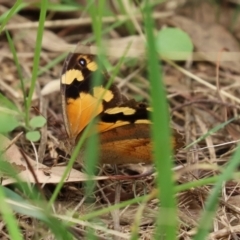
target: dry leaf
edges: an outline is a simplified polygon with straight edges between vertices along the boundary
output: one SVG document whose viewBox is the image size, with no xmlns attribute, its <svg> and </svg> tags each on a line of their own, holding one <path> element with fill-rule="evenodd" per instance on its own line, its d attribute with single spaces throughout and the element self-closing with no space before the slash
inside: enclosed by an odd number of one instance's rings
<svg viewBox="0 0 240 240">
<path fill-rule="evenodd" d="M 65 166 L 57 166 L 50 168 L 27 157 L 29 162 L 31 165 L 34 171 L 39 183 L 43 184 L 50 183 L 58 183 L 62 177 L 63 173 L 65 172 L 66 168 Z M 16 169 L 19 174 L 18 175 L 22 180 L 28 182 L 35 183 L 35 180 L 27 167 L 27 165 L 20 152 L 18 148 L 14 143 L 3 153 L 4 158 Z M 89 180 L 89 176 L 81 172 L 74 169 L 71 170 L 64 182 L 78 182 L 85 181 Z M 1 150 L 7 149 L 11 142 L 7 138 L 0 134 Z M 5 177 L 2 181 L 2 185 L 6 185 L 16 182 L 11 178 Z M 97 176 L 90 179 L 99 180 L 107 179 L 110 177 L 104 176 Z"/>
</svg>

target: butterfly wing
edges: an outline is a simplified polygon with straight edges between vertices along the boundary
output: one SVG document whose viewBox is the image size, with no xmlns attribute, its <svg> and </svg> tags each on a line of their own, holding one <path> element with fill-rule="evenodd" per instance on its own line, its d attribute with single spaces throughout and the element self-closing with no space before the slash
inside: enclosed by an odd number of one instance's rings
<svg viewBox="0 0 240 240">
<path fill-rule="evenodd" d="M 121 126 L 104 132 L 100 134 L 100 143 L 101 141 L 100 150 L 100 162 L 112 164 L 138 163 L 142 162 L 147 163 L 152 163 L 152 145 L 150 135 L 150 126 L 147 124 L 129 124 L 127 125 Z"/>
<path fill-rule="evenodd" d="M 152 144 L 150 132 L 151 132 L 150 126 L 151 122 L 149 118 L 151 110 L 145 103 L 139 103 L 134 100 L 129 100 L 124 103 L 116 107 L 108 109 L 102 113 L 98 126 L 98 132 L 100 132 L 100 161 L 103 163 L 115 164 L 136 163 L 152 163 Z M 182 136 L 175 130 L 173 129 L 172 146 L 175 151 L 183 146 Z"/>
<path fill-rule="evenodd" d="M 106 89 L 106 85 L 110 79 L 106 72 L 100 70 L 94 55 L 81 53 L 81 46 L 78 46 L 75 52 L 69 54 L 65 61 L 61 77 L 61 84 L 62 106 L 65 126 L 68 134 L 71 139 L 75 139 L 89 123 L 91 119 L 98 115 L 106 109 L 116 106 L 122 102 L 122 96 L 117 87 L 113 83 L 108 90 Z M 94 84 L 94 73 L 99 70 L 103 81 L 100 83 Z"/>
</svg>

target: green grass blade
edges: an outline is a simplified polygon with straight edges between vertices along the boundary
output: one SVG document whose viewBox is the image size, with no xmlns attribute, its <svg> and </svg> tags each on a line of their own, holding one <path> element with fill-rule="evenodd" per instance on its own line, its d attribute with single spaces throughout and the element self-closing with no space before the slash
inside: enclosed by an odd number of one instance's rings
<svg viewBox="0 0 240 240">
<path fill-rule="evenodd" d="M 22 194 L 19 196 L 15 193 L 3 187 L 0 187 L 0 204 L 1 206 L 0 211 L 3 215 L 3 219 L 7 225 L 12 224 L 17 226 L 15 217 L 14 216 L 13 211 L 22 214 L 30 216 L 43 222 L 47 225 L 58 238 L 56 239 L 72 239 L 69 233 L 65 224 L 58 221 L 59 220 L 51 216 L 51 212 L 45 208 L 46 204 L 42 197 L 39 193 L 36 188 L 29 188 L 29 185 L 24 182 L 19 178 L 17 173 L 10 163 L 1 158 L 0 163 L 0 173 L 13 179 L 16 180 L 15 189 L 18 189 L 18 192 Z M 21 239 L 23 238 L 11 237 L 11 239 Z M 17 231 L 15 228 L 14 232 L 16 235 Z M 4 213 L 7 216 L 4 219 Z M 14 229 L 14 226 L 9 226 Z M 9 233 L 10 235 L 10 229 L 8 229 Z M 15 219 L 11 219 L 12 216 Z M 5 205 L 9 205 L 6 207 Z"/>
<path fill-rule="evenodd" d="M 215 126 L 211 129 L 205 134 L 204 134 L 194 141 L 184 148 L 187 149 L 191 147 L 199 142 L 203 140 L 212 134 L 215 133 L 224 128 L 229 124 L 235 120 L 239 118 L 237 117 L 233 117 L 235 118 L 232 118 L 226 121 Z"/>
<path fill-rule="evenodd" d="M 214 184 L 219 181 L 220 176 L 214 176 L 212 177 L 200 179 L 182 184 L 175 187 L 175 192 L 178 193 L 184 191 L 192 189 L 190 188 L 195 188 L 208 185 L 209 184 Z M 228 177 L 226 180 L 239 179 L 240 177 L 240 171 L 229 176 Z"/>
<path fill-rule="evenodd" d="M 75 147 L 71 155 L 71 157 L 65 170 L 63 174 L 61 179 L 57 185 L 49 201 L 48 202 L 48 209 L 53 204 L 57 197 L 60 190 L 61 189 L 68 174 L 71 170 L 73 166 L 74 162 L 76 159 L 79 153 L 80 149 L 85 141 L 89 133 L 89 131 L 93 126 L 93 121 L 91 121 L 89 125 L 86 128 L 81 136 L 81 137 Z"/>
<path fill-rule="evenodd" d="M 8 233 L 11 239 L 18 240 L 22 240 L 23 238 L 16 219 L 10 206 L 6 202 L 6 197 L 4 193 L 4 190 L 2 186 L 0 186 L 0 207 L 1 205 L 0 211 L 3 219 L 6 224 L 7 230 L 8 228 Z"/>
<path fill-rule="evenodd" d="M 107 214 L 113 210 L 123 208 L 129 205 L 134 204 L 141 202 L 143 202 L 143 203 L 148 201 L 151 195 L 151 192 L 150 194 L 134 198 L 120 203 L 94 211 L 91 212 L 81 216 L 78 218 L 81 220 L 87 221 L 103 215 Z M 176 193 L 180 193 L 178 192 L 189 190 L 189 189 L 204 186 L 209 184 L 213 184 L 218 181 L 219 177 L 220 176 L 214 176 L 208 178 L 196 180 L 196 181 L 187 182 L 187 183 L 176 186 L 175 185 L 174 192 Z M 239 179 L 240 177 L 240 172 L 238 172 L 228 178 L 227 180 L 234 179 Z"/>
<path fill-rule="evenodd" d="M 101 47 L 102 31 L 102 23 L 103 11 L 105 3 L 105 0 L 100 0 L 98 3 L 97 8 L 96 6 L 93 2 L 89 7 L 89 13 L 92 20 L 92 26 L 96 42 L 98 47 Z M 103 48 L 98 48 L 101 49 Z M 103 53 L 98 53 L 101 54 Z"/>
<path fill-rule="evenodd" d="M 157 227 L 155 233 L 155 239 L 159 239 L 160 236 L 164 236 L 164 239 L 171 240 L 176 239 L 177 224 L 177 215 L 176 202 L 174 194 L 174 185 L 172 169 L 173 163 L 170 157 L 172 153 L 170 135 L 169 123 L 168 108 L 164 86 L 161 71 L 161 67 L 158 62 L 158 56 L 156 51 L 155 40 L 153 32 L 154 26 L 150 8 L 147 3 L 145 10 L 145 29 L 147 40 L 148 69 L 151 86 L 151 91 L 153 111 L 152 117 L 153 123 L 152 130 L 154 158 L 158 174 L 157 179 L 157 186 L 160 190 L 158 196 L 161 203 L 161 207 L 157 221 Z"/>
<path fill-rule="evenodd" d="M 70 3 L 66 4 L 60 3 L 53 3 L 49 2 L 48 7 L 48 11 L 64 12 L 64 13 L 68 12 L 77 11 L 82 11 L 84 8 L 84 6 L 81 6 L 79 3 L 75 2 Z"/>
<path fill-rule="evenodd" d="M 6 33 L 6 34 L 8 41 L 10 49 L 13 55 L 13 58 L 17 68 L 18 75 L 20 79 L 22 94 L 23 92 L 23 97 L 25 109 L 26 109 L 27 106 L 25 105 L 27 104 L 26 101 L 26 96 L 24 83 L 21 69 L 18 59 L 15 47 L 14 48 L 14 44 L 9 33 L 8 32 L 7 30 Z"/>
<path fill-rule="evenodd" d="M 40 76 L 41 75 L 52 68 L 53 67 L 55 66 L 66 58 L 67 54 L 68 53 L 65 53 L 61 54 L 47 64 L 45 66 L 38 70 L 37 76 Z"/>
<path fill-rule="evenodd" d="M 127 32 L 131 35 L 133 35 L 134 34 L 136 30 L 133 25 L 133 24 L 130 20 L 131 18 L 130 17 L 126 19 L 128 20 L 126 22 L 125 20 L 124 26 L 126 26 Z M 118 2 L 118 6 L 121 14 L 124 15 L 129 15 L 129 14 L 125 8 L 125 3 L 121 0 L 119 1 Z M 131 2 L 128 3 L 131 5 Z"/>
<path fill-rule="evenodd" d="M 230 158 L 228 165 L 223 172 L 219 177 L 217 182 L 216 182 L 214 187 L 211 193 L 206 202 L 205 210 L 199 222 L 199 226 L 196 234 L 194 238 L 194 240 L 198 240 L 207 239 L 207 235 L 211 227 L 213 220 L 214 217 L 216 213 L 218 205 L 218 199 L 221 192 L 222 185 L 223 183 L 231 178 L 235 170 L 239 165 L 240 153 L 240 147 L 238 147 L 231 160 Z"/>
<path fill-rule="evenodd" d="M 33 68 L 32 73 L 31 84 L 27 101 L 26 118 L 25 120 L 28 126 L 30 110 L 32 98 L 36 83 L 37 80 L 38 70 L 40 59 L 41 48 L 43 35 L 44 29 L 44 24 L 46 16 L 48 1 L 46 0 L 42 0 L 41 3 L 41 7 L 39 20 L 39 24 L 37 32 L 35 49 L 34 53 Z"/>
<path fill-rule="evenodd" d="M 6 12 L 1 16 L 0 17 L 0 23 L 2 22 L 1 26 L 0 27 L 0 34 L 4 28 L 13 15 L 30 4 L 26 3 L 22 3 L 22 0 L 17 0 L 10 10 Z"/>
<path fill-rule="evenodd" d="M 86 152 L 84 157 L 86 173 L 89 175 L 89 179 L 91 179 L 91 175 L 92 177 L 96 171 L 96 167 L 98 163 L 99 153 L 99 135 L 95 134 L 89 137 L 86 141 L 87 145 L 86 146 Z M 90 14 L 91 20 L 92 18 L 92 23 L 93 33 L 96 39 L 97 45 L 99 47 L 101 46 L 102 30 L 102 23 L 103 11 L 105 3 L 105 0 L 101 0 L 96 3 L 92 2 L 87 8 Z M 89 197 L 92 193 L 95 186 L 95 181 L 87 181 L 85 184 L 85 188 L 86 196 Z M 102 83 L 103 79 L 102 78 L 101 71 L 96 71 L 93 75 L 93 76 L 92 86 L 99 85 L 96 83 Z M 94 119 L 90 122 L 92 126 L 96 127 L 96 119 Z M 102 52 L 99 52 L 98 55 L 100 59 L 103 54 Z M 101 62 L 98 62 L 98 67 L 99 65 L 101 70 Z M 98 48 L 101 49 L 103 48 Z"/>
</svg>

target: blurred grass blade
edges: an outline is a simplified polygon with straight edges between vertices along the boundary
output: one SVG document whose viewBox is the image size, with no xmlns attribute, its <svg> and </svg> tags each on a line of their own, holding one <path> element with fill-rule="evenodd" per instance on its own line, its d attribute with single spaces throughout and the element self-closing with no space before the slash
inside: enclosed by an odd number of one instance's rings
<svg viewBox="0 0 240 240">
<path fill-rule="evenodd" d="M 153 20 L 151 16 L 152 13 L 149 5 L 149 1 L 146 1 L 145 16 L 145 29 L 147 40 L 148 70 L 148 74 L 151 85 L 151 91 L 153 111 L 152 118 L 153 122 L 152 131 L 153 142 L 154 160 L 157 169 L 158 175 L 157 177 L 158 197 L 161 203 L 161 208 L 158 215 L 157 224 L 155 234 L 155 239 L 158 239 L 164 236 L 164 239 L 171 240 L 176 239 L 177 225 L 177 215 L 176 202 L 174 194 L 174 185 L 172 169 L 173 163 L 170 157 L 172 153 L 171 146 L 168 111 L 167 100 L 161 72 L 162 72 L 161 67 L 158 62 L 158 56 L 156 50 L 156 44 L 153 32 L 154 28 Z"/>
<path fill-rule="evenodd" d="M 2 31 L 6 25 L 13 15 L 22 9 L 29 5 L 29 3 L 22 3 L 22 0 L 17 0 L 10 10 L 4 13 L 4 14 L 0 16 L 0 24 L 1 22 L 0 31 L 0 35 Z"/>
<path fill-rule="evenodd" d="M 5 223 L 8 230 L 8 233 L 11 239 L 17 240 L 21 240 L 23 239 L 22 236 L 18 223 L 12 210 L 8 203 L 6 201 L 6 197 L 4 193 L 4 189 L 1 185 L 0 188 L 0 207 L 1 205 L 0 211 L 3 219 Z"/>
<path fill-rule="evenodd" d="M 63 61 L 67 56 L 67 53 L 64 53 L 60 55 L 56 57 L 56 58 L 49 62 L 43 67 L 38 70 L 37 76 L 39 76 L 44 73 L 48 71 L 50 69 L 55 66 L 59 63 Z"/>
<path fill-rule="evenodd" d="M 105 5 L 105 0 L 100 0 L 97 2 L 93 2 L 89 5 L 88 10 L 90 14 L 92 21 L 93 34 L 96 40 L 96 44 L 99 50 L 98 55 L 97 53 L 98 58 L 96 60 L 99 67 L 99 71 L 95 71 L 91 79 L 91 87 L 102 85 L 104 79 L 103 78 L 101 68 L 102 70 L 102 62 L 98 61 L 104 57 L 103 53 L 104 49 L 102 46 L 102 23 L 103 13 Z M 99 147 L 100 145 L 99 134 L 94 134 L 89 137 L 86 140 L 87 145 L 86 152 L 84 156 L 85 163 L 85 167 L 89 176 L 89 180 L 96 172 L 97 166 L 99 162 L 100 151 Z M 96 181 L 87 181 L 85 183 L 84 190 L 87 197 L 91 197 L 93 192 L 96 185 Z M 87 239 L 95 239 L 94 235 L 90 227 L 87 230 L 87 236 L 86 234 Z M 97 123 L 96 125 L 97 118 L 93 118 L 90 123 L 97 133 Z M 102 100 L 100 99 L 98 102 L 100 105 Z M 96 109 L 97 111 L 97 106 Z"/>
</svg>

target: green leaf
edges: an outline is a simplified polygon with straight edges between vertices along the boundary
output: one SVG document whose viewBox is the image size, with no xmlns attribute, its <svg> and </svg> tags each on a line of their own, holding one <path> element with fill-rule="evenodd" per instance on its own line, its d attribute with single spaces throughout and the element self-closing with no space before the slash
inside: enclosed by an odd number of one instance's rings
<svg viewBox="0 0 240 240">
<path fill-rule="evenodd" d="M 15 111 L 18 111 L 18 109 L 16 105 L 11 101 L 3 95 L 0 93 L 0 105 L 1 107 L 5 107 Z"/>
<path fill-rule="evenodd" d="M 193 50 L 193 44 L 188 34 L 181 30 L 182 29 L 174 28 L 165 28 L 158 32 L 158 34 L 156 40 L 157 51 L 159 52 L 161 56 L 169 59 L 178 60 L 183 60 L 188 58 L 191 54 Z"/>
<path fill-rule="evenodd" d="M 32 118 L 29 123 L 32 128 L 38 128 L 43 127 L 46 123 L 46 119 L 42 116 L 36 116 Z"/>
<path fill-rule="evenodd" d="M 10 114 L 5 113 L 1 113 L 0 118 L 0 133 L 6 133 L 10 132 L 16 128 L 16 127 L 20 126 L 20 123 L 17 121 L 16 116 L 14 116 Z"/>
<path fill-rule="evenodd" d="M 41 136 L 39 131 L 30 131 L 26 133 L 26 138 L 30 141 L 35 142 L 39 140 Z"/>
</svg>

